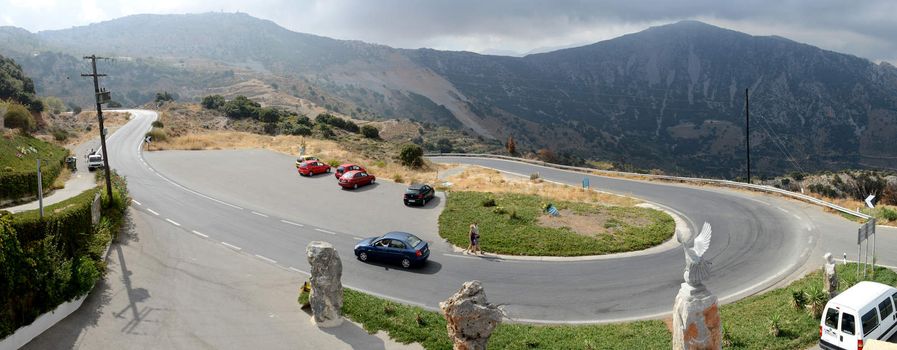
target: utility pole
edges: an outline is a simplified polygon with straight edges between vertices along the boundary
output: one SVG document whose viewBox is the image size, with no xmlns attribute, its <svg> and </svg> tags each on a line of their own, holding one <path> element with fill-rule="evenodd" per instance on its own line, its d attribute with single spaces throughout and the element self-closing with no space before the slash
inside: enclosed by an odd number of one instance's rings
<svg viewBox="0 0 897 350">
<path fill-rule="evenodd" d="M 98 78 L 106 76 L 106 74 L 97 74 L 96 59 L 106 59 L 95 55 L 85 56 L 84 59 L 91 60 L 92 70 L 92 74 L 81 74 L 81 76 L 86 77 L 88 76 L 93 78 L 95 94 L 96 107 L 100 133 L 101 146 L 106 182 L 107 197 L 111 200 L 112 198 L 112 191 L 110 169 L 108 160 L 108 156 L 105 138 L 106 134 L 104 126 L 104 120 L 102 114 L 102 104 L 108 102 L 110 93 L 104 89 L 101 93 L 98 82 Z"/>
<path fill-rule="evenodd" d="M 746 142 L 746 148 L 747 170 L 747 183 L 751 183 L 751 175 L 750 152 L 750 129 L 749 106 L 749 98 L 748 87 L 745 90 L 745 110 Z"/>
</svg>

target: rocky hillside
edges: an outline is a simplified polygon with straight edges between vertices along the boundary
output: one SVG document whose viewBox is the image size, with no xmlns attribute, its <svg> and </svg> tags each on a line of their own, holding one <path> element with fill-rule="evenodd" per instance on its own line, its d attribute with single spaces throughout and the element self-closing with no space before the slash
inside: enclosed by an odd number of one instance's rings
<svg viewBox="0 0 897 350">
<path fill-rule="evenodd" d="M 591 45 L 517 58 L 425 49 L 405 50 L 355 41 L 345 41 L 292 32 L 271 22 L 240 14 L 209 13 L 193 15 L 138 15 L 72 29 L 32 33 L 9 27 L 0 28 L 0 53 L 15 57 L 30 74 L 41 93 L 59 95 L 75 90 L 69 78 L 77 69 L 80 54 L 97 53 L 121 58 L 110 69 L 108 83 L 124 103 L 144 103 L 156 90 L 167 89 L 192 99 L 209 93 L 245 89 L 247 82 L 263 82 L 268 96 L 291 96 L 307 104 L 359 118 L 405 118 L 462 129 L 485 138 L 502 140 L 513 134 L 520 150 L 549 149 L 567 159 L 579 158 L 628 163 L 639 168 L 658 168 L 670 173 L 733 177 L 744 173 L 744 89 L 750 88 L 754 169 L 758 174 L 868 167 L 897 168 L 897 87 L 897 68 L 848 55 L 827 51 L 779 37 L 757 37 L 691 21 L 662 26 Z"/>
</svg>

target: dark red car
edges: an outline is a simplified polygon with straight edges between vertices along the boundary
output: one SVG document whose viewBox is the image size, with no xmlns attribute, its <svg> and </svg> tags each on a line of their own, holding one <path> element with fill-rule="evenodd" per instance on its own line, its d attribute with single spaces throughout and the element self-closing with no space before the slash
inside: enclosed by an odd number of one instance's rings
<svg viewBox="0 0 897 350">
<path fill-rule="evenodd" d="M 360 186 L 367 185 L 375 182 L 375 176 L 367 173 L 367 172 L 355 170 L 347 172 L 339 179 L 339 185 L 344 188 L 351 188 L 356 189 Z"/>
<path fill-rule="evenodd" d="M 359 165 L 348 163 L 350 164 L 343 164 L 337 167 L 335 173 L 335 177 L 338 179 L 342 177 L 342 175 L 349 171 L 353 171 L 357 170 L 359 171 L 366 172 L 365 168 Z"/>
<path fill-rule="evenodd" d="M 298 169 L 299 175 L 310 176 L 322 173 L 329 173 L 331 170 L 331 166 L 327 164 L 321 162 L 317 160 L 311 160 L 300 163 Z"/>
</svg>

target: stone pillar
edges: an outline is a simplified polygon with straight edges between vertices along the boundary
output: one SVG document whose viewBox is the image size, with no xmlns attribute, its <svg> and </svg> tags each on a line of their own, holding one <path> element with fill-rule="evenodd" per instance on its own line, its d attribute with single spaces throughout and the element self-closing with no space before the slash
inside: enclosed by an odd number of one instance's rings
<svg viewBox="0 0 897 350">
<path fill-rule="evenodd" d="M 834 297 L 838 294 L 839 282 L 836 273 L 836 264 L 831 253 L 826 253 L 824 256 L 825 261 L 824 270 L 824 275 L 823 286 L 824 290 L 830 298 Z"/>
<path fill-rule="evenodd" d="M 675 301 L 673 315 L 673 331 L 672 350 L 687 350 L 722 349 L 722 329 L 717 298 L 702 284 L 696 287 L 683 282 Z"/>
<path fill-rule="evenodd" d="M 330 243 L 321 241 L 311 241 L 306 248 L 307 258 L 311 268 L 311 275 L 310 279 L 311 289 L 309 301 L 313 315 L 312 322 L 318 326 L 323 328 L 339 326 L 343 320 L 341 316 L 341 308 L 343 304 L 343 291 L 341 283 L 342 265 L 337 252 Z"/>
<path fill-rule="evenodd" d="M 484 350 L 493 331 L 502 320 L 502 311 L 488 302 L 480 281 L 470 281 L 464 283 L 459 291 L 439 305 L 447 322 L 447 328 L 448 334 L 452 341 L 454 350 Z"/>
</svg>

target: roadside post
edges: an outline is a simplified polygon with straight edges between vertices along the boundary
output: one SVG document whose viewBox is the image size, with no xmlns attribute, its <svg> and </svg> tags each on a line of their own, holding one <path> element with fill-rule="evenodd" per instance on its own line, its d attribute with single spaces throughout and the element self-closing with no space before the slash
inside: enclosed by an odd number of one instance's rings
<svg viewBox="0 0 897 350">
<path fill-rule="evenodd" d="M 869 253 L 869 236 L 872 236 L 873 245 L 872 260 L 872 267 L 874 271 L 875 257 L 875 235 L 876 219 L 872 218 L 858 229 L 857 243 L 858 245 L 857 270 L 857 277 L 860 278 L 859 273 L 860 265 L 863 265 L 863 273 L 862 277 L 865 278 L 868 263 Z M 863 255 L 863 241 L 865 241 L 866 248 L 865 251 L 865 255 Z"/>
<path fill-rule="evenodd" d="M 582 181 L 582 187 L 585 189 L 589 189 L 590 185 L 590 182 L 588 177 L 585 177 Z"/>
<path fill-rule="evenodd" d="M 39 210 L 39 216 L 41 220 L 44 214 L 43 205 L 43 199 L 42 182 L 41 165 L 41 161 L 39 157 L 37 160 L 37 182 L 38 188 Z"/>
</svg>

